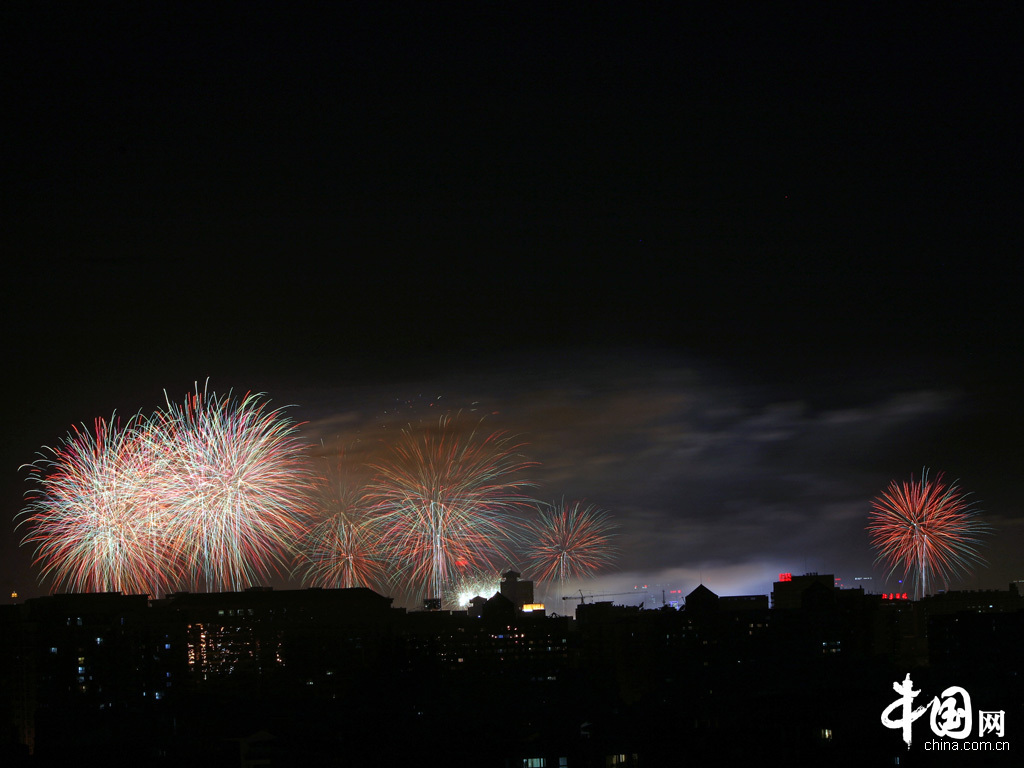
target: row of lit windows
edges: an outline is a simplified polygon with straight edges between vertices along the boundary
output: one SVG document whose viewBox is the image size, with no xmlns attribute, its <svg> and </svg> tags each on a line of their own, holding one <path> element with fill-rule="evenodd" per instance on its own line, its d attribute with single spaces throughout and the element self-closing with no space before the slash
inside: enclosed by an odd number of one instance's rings
<svg viewBox="0 0 1024 768">
<path fill-rule="evenodd" d="M 634 766 L 638 764 L 638 756 L 636 753 L 628 754 L 620 753 L 606 756 L 605 761 L 606 768 L 615 768 L 619 766 Z M 522 768 L 549 768 L 549 764 L 546 757 L 522 758 Z M 568 764 L 568 757 L 558 757 L 557 768 L 567 768 Z M 555 764 L 551 763 L 551 768 L 554 768 Z"/>
</svg>

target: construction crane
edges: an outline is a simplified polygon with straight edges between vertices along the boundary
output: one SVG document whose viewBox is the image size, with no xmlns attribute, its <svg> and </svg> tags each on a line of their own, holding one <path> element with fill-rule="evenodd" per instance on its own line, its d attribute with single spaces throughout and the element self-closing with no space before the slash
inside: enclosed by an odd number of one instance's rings
<svg viewBox="0 0 1024 768">
<path fill-rule="evenodd" d="M 579 595 L 562 596 L 561 600 L 578 599 L 581 605 L 585 603 L 586 598 L 595 599 L 593 598 L 633 595 L 646 595 L 646 593 L 642 593 L 635 591 L 623 593 L 605 593 L 594 595 L 584 595 L 580 589 L 579 591 Z"/>
</svg>

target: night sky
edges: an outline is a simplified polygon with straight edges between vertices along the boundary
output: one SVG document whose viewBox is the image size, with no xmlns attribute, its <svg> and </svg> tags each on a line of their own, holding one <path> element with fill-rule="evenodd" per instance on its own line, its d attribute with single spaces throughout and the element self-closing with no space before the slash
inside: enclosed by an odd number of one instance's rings
<svg viewBox="0 0 1024 768">
<path fill-rule="evenodd" d="M 870 575 L 872 592 L 888 588 L 863 528 L 872 498 L 890 482 L 931 467 L 970 490 L 995 532 L 984 551 L 990 565 L 954 587 L 1002 587 L 1024 576 L 1021 369 L 1022 148 L 1020 10 L 941 2 L 916 15 L 881 4 L 760 14 L 632 4 L 413 4 L 65 5 L 34 2 L 0 9 L 4 351 L 8 408 L 0 469 L 8 525 L 0 534 L 0 594 L 45 595 L 12 523 L 28 486 L 21 466 L 82 421 L 155 409 L 205 383 L 218 392 L 262 392 L 302 423 L 304 439 L 351 453 L 410 421 L 460 409 L 524 440 L 538 498 L 585 500 L 609 510 L 621 525 L 619 570 L 582 587 L 600 594 L 656 583 L 689 592 L 701 581 L 720 594 L 767 593 L 780 571 L 836 573 L 847 587 Z"/>
</svg>

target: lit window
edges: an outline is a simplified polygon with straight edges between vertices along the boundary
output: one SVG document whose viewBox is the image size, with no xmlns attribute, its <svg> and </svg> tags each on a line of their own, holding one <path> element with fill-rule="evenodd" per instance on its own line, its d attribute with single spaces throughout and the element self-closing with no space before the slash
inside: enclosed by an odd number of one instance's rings
<svg viewBox="0 0 1024 768">
<path fill-rule="evenodd" d="M 523 768 L 545 768 L 546 764 L 546 760 L 542 756 L 537 758 L 524 758 L 523 763 Z"/>
</svg>

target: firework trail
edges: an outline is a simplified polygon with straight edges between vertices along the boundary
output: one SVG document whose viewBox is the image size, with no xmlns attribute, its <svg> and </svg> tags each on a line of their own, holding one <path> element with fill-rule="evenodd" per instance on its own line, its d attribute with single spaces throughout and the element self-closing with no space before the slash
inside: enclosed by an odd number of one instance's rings
<svg viewBox="0 0 1024 768">
<path fill-rule="evenodd" d="M 394 561 L 401 564 L 413 592 L 440 599 L 461 575 L 478 571 L 495 571 L 494 558 L 507 556 L 505 541 L 514 536 L 516 523 L 512 512 L 527 501 L 520 490 L 527 484 L 514 478 L 518 472 L 532 465 L 517 454 L 520 447 L 502 433 L 480 434 L 475 427 L 464 430 L 458 421 L 445 416 L 431 428 L 406 428 L 390 452 L 389 461 L 373 466 L 376 476 L 368 488 L 385 545 Z"/>
<path fill-rule="evenodd" d="M 362 494 L 356 491 L 339 467 L 331 467 L 317 482 L 317 519 L 299 547 L 299 567 L 303 584 L 319 587 L 336 588 L 366 587 L 376 589 L 387 583 L 387 564 L 385 554 L 381 548 L 379 530 L 370 517 Z"/>
<path fill-rule="evenodd" d="M 980 536 L 990 533 L 990 528 L 977 517 L 977 511 L 956 483 L 946 484 L 941 473 L 931 481 L 925 468 L 919 481 L 912 480 L 903 483 L 891 482 L 887 490 L 873 501 L 867 529 L 879 554 L 877 559 L 891 566 L 889 576 L 901 567 L 913 581 L 915 599 L 928 594 L 937 578 L 947 585 L 952 576 L 968 572 L 971 566 L 985 562 L 977 552 Z"/>
<path fill-rule="evenodd" d="M 525 555 L 538 582 L 557 581 L 562 589 L 568 580 L 590 576 L 596 571 L 611 564 L 618 553 L 612 542 L 616 526 L 608 513 L 593 506 L 585 506 L 578 501 L 567 504 L 563 502 L 538 507 L 538 518 L 530 523 L 529 542 Z"/>
<path fill-rule="evenodd" d="M 53 455 L 28 466 L 37 488 L 27 494 L 28 502 L 19 525 L 26 524 L 31 530 L 21 543 L 36 545 L 35 563 L 42 566 L 41 578 L 52 577 L 54 589 L 158 594 L 170 585 L 173 569 L 173 556 L 160 535 L 167 522 L 168 507 L 154 491 L 161 471 L 160 457 L 151 451 L 145 436 L 150 424 L 140 416 L 134 416 L 123 427 L 115 420 L 96 419 L 93 433 L 75 427 L 56 450 L 46 449 Z"/>
<path fill-rule="evenodd" d="M 304 448 L 296 438 L 296 426 L 278 409 L 269 409 L 257 394 L 238 399 L 228 395 L 221 397 L 196 390 L 182 405 L 170 404 L 152 420 L 157 427 L 149 433 L 168 460 L 161 486 L 175 508 L 165 533 L 195 585 L 209 590 L 238 591 L 258 581 L 259 577 L 282 563 L 295 541 L 304 533 L 308 512 L 309 477 Z"/>
</svg>

